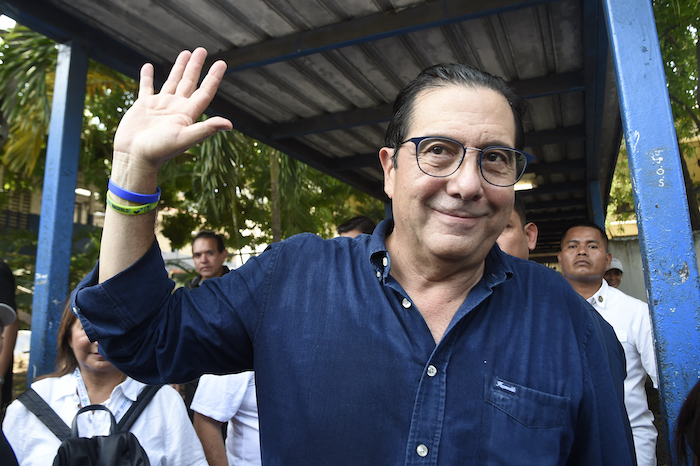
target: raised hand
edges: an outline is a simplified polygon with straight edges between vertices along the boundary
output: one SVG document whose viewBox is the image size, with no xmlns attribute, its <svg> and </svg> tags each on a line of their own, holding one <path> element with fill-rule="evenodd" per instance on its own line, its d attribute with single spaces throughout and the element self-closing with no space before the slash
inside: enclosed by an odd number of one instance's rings
<svg viewBox="0 0 700 466">
<path fill-rule="evenodd" d="M 114 141 L 114 161 L 116 165 L 121 165 L 128 170 L 156 171 L 165 162 L 184 152 L 192 146 L 221 130 L 229 130 L 233 127 L 230 121 L 221 117 L 214 117 L 198 123 L 197 118 L 202 114 L 213 98 L 226 69 L 226 64 L 222 61 L 214 62 L 198 89 L 197 84 L 207 53 L 205 49 L 199 48 L 192 52 L 186 51 L 181 52 L 172 68 L 167 80 L 158 94 L 154 92 L 154 70 L 152 64 L 145 64 L 141 70 L 138 99 L 121 120 Z"/>
</svg>

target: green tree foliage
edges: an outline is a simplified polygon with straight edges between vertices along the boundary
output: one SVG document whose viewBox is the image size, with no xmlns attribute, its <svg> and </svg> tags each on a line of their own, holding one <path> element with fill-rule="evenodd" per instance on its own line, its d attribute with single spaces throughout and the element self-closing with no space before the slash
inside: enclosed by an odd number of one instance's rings
<svg viewBox="0 0 700 466">
<path fill-rule="evenodd" d="M 0 109 L 10 126 L 8 138 L 2 149 L 2 162 L 9 170 L 25 178 L 41 178 L 48 134 L 52 93 L 54 85 L 57 54 L 57 46 L 53 41 L 20 25 L 0 35 L 2 41 L 0 75 Z M 81 171 L 88 182 L 103 180 L 108 170 L 103 160 L 111 157 L 111 142 L 121 116 L 133 101 L 136 82 L 94 61 L 90 61 L 86 85 L 85 111 L 80 158 Z"/>
<path fill-rule="evenodd" d="M 680 143 L 680 149 L 688 166 L 697 166 L 700 162 L 697 151 L 687 140 L 700 136 L 700 97 L 698 93 L 698 80 L 700 76 L 700 43 L 697 38 L 700 27 L 700 3 L 696 0 L 652 0 L 661 52 L 663 57 L 668 88 L 677 136 Z M 622 149 L 618 162 L 612 184 L 608 209 L 608 219 L 612 214 L 624 219 L 633 218 L 632 190 L 626 152 Z M 699 187 L 696 183 L 689 199 L 691 205 L 698 199 Z"/>
<path fill-rule="evenodd" d="M 274 156 L 279 160 L 279 177 L 277 181 L 280 193 L 279 212 L 281 226 L 280 237 L 285 238 L 301 232 L 311 232 L 326 237 L 334 236 L 336 225 L 356 215 L 366 215 L 378 220 L 384 217 L 383 203 L 355 189 L 237 131 L 219 133 L 177 159 L 191 168 L 191 186 L 182 189 L 181 195 L 184 199 L 177 216 L 163 218 L 163 233 L 171 240 L 173 248 L 180 248 L 190 240 L 182 237 L 186 230 L 179 224 L 184 221 L 192 230 L 206 228 L 224 231 L 228 237 L 228 245 L 238 250 L 246 246 L 255 246 L 272 242 L 273 234 L 271 222 L 273 206 L 271 202 L 273 180 L 271 175 L 270 162 Z"/>
<path fill-rule="evenodd" d="M 698 80 L 700 76 L 700 44 L 698 40 L 698 31 L 700 27 L 700 3 L 695 0 L 654 0 L 653 5 L 660 45 L 665 67 L 669 93 L 679 140 L 700 135 L 700 96 L 698 96 Z"/>
</svg>

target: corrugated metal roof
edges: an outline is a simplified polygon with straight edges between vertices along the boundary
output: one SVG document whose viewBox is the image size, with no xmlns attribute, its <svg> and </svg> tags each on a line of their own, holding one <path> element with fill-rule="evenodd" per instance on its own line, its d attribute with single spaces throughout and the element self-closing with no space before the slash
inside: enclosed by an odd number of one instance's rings
<svg viewBox="0 0 700 466">
<path fill-rule="evenodd" d="M 537 188 L 522 192 L 528 205 L 528 216 L 540 226 L 539 255 L 556 253 L 563 225 L 577 218 L 595 219 L 606 202 L 622 132 L 617 96 L 601 7 L 596 0 L 526 1 L 304 0 L 0 0 L 0 10 L 22 23 L 59 41 L 72 39 L 89 45 L 93 58 L 134 77 L 143 62 L 151 61 L 162 79 L 180 50 L 204 45 L 213 59 L 225 59 L 230 68 L 210 109 L 229 118 L 239 130 L 379 198 L 384 198 L 377 149 L 381 148 L 393 100 L 401 88 L 427 66 L 442 62 L 465 62 L 507 80 L 530 102 L 525 122 L 526 148 L 536 159 L 527 172 L 534 173 Z"/>
</svg>

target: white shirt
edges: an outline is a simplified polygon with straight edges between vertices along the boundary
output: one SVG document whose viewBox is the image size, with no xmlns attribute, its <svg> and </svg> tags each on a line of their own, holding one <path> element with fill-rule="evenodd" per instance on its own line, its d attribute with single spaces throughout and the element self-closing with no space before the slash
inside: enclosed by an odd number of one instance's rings
<svg viewBox="0 0 700 466">
<path fill-rule="evenodd" d="M 625 351 L 627 375 L 624 382 L 624 400 L 633 434 L 638 466 L 656 465 L 656 446 L 657 432 L 653 424 L 654 417 L 648 406 L 645 388 L 645 381 L 648 373 L 654 387 L 658 389 L 658 377 L 648 305 L 642 301 L 632 297 L 610 286 L 603 279 L 601 288 L 588 300 L 608 323 L 612 326 Z"/>
<path fill-rule="evenodd" d="M 229 422 L 226 441 L 226 448 L 229 465 L 261 465 L 261 459 L 259 433 L 259 425 L 254 373 L 249 371 L 241 373 L 220 376 L 212 375 L 205 375 L 201 377 L 191 405 L 192 410 L 220 422 Z"/>
<path fill-rule="evenodd" d="M 203 449 L 188 417 L 182 398 L 171 386 L 165 386 L 160 389 L 135 422 L 130 430 L 136 437 L 146 452 L 152 466 L 207 465 Z M 34 415 L 20 402 L 15 400 L 8 406 L 3 424 L 3 432 L 14 451 L 20 466 L 44 466 L 52 464 L 60 443 L 59 439 Z M 48 378 L 33 383 L 32 387 L 54 410 L 70 428 L 80 405 L 75 377 L 72 373 L 58 378 Z M 125 381 L 114 388 L 109 399 L 102 403 L 114 413 L 117 423 L 136 399 L 144 384 L 127 377 Z M 109 434 L 109 416 L 93 416 L 87 413 L 79 417 L 78 429 L 81 437 Z"/>
</svg>

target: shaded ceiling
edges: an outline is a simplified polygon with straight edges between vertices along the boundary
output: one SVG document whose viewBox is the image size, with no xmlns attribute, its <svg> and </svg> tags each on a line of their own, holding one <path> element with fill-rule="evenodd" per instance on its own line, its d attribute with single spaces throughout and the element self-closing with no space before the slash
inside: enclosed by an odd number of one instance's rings
<svg viewBox="0 0 700 466">
<path fill-rule="evenodd" d="M 224 59 L 230 67 L 210 111 L 231 118 L 236 128 L 377 198 L 385 199 L 377 150 L 381 147 L 393 100 L 401 88 L 429 64 L 463 61 L 504 79 L 529 101 L 529 110 L 525 120 L 525 150 L 536 157 L 528 171 L 535 180 L 536 188 L 521 192 L 527 203 L 529 220 L 537 222 L 541 233 L 535 256 L 544 261 L 556 253 L 563 226 L 577 219 L 602 220 L 622 133 L 620 115 L 603 14 L 599 0 L 524 1 L 506 0 L 463 1 L 365 0 L 0 0 L 0 11 L 27 26 L 58 41 L 74 40 L 89 46 L 90 57 L 134 78 L 145 61 L 156 64 L 156 76 L 163 78 L 180 50 L 206 46 L 212 59 Z"/>
</svg>

